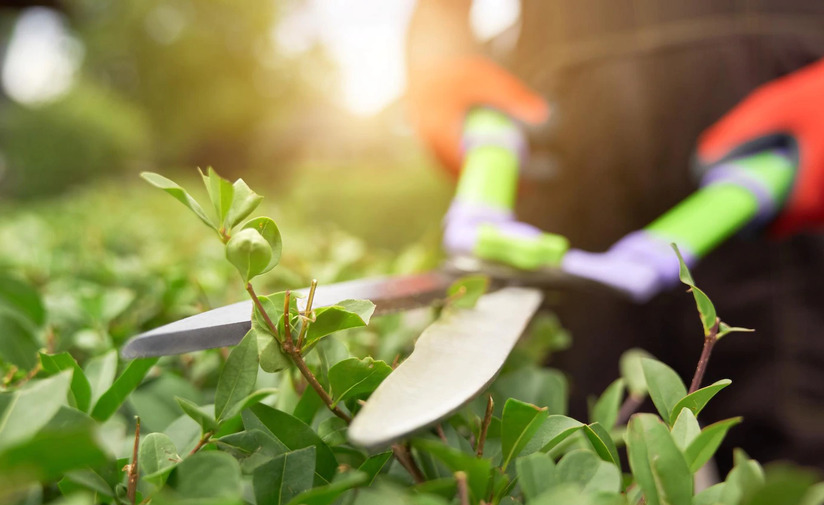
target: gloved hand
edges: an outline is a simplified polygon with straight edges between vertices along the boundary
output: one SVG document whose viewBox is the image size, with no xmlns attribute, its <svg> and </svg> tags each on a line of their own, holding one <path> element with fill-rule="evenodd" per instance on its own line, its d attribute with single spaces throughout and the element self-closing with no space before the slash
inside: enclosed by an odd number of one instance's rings
<svg viewBox="0 0 824 505">
<path fill-rule="evenodd" d="M 462 129 L 466 115 L 472 106 L 490 106 L 512 117 L 530 124 L 539 124 L 547 119 L 549 112 L 546 102 L 512 75 L 487 58 L 480 56 L 469 56 L 436 63 L 423 75 L 413 76 L 407 96 L 407 103 L 411 121 L 420 135 L 430 146 L 444 165 L 455 174 L 459 172 L 463 156 L 461 148 Z"/>
<path fill-rule="evenodd" d="M 713 126 L 706 130 L 699 139 L 698 160 L 702 166 L 710 167 L 733 157 L 773 147 L 786 147 L 797 162 L 798 172 L 792 189 L 782 211 L 773 223 L 773 230 L 781 235 L 791 233 L 810 226 L 824 224 L 824 59 L 784 77 L 771 82 L 757 89 Z"/>
</svg>

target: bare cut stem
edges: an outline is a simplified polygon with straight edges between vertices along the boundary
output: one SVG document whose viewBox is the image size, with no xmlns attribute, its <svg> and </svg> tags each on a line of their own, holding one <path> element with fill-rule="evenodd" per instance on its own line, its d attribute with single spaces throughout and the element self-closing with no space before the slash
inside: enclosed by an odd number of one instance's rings
<svg viewBox="0 0 824 505">
<path fill-rule="evenodd" d="M 463 471 L 459 471 L 454 474 L 457 483 L 457 487 L 460 505 L 470 505 L 469 496 L 467 478 L 467 474 Z"/>
<path fill-rule="evenodd" d="M 140 419 L 138 415 L 136 418 L 136 425 L 133 450 L 133 456 L 131 465 L 129 465 L 127 492 L 127 499 L 134 505 L 136 502 L 136 491 L 138 479 L 138 457 L 140 434 Z"/>
<path fill-rule="evenodd" d="M 689 393 L 691 394 L 700 388 L 712 351 L 716 342 L 720 323 L 720 319 L 716 318 L 716 322 L 711 329 L 709 335 L 705 336 L 702 352 L 698 362 L 697 367 L 690 386 Z"/>
<path fill-rule="evenodd" d="M 301 327 L 297 342 L 297 348 L 299 352 L 302 352 L 304 340 L 309 324 L 309 319 L 311 316 L 315 292 L 318 284 L 317 279 L 313 279 L 311 283 L 310 290 L 308 296 L 306 308 L 304 312 L 304 321 Z"/>
<path fill-rule="evenodd" d="M 476 447 L 476 454 L 479 458 L 483 456 L 484 447 L 488 429 L 492 418 L 494 403 L 492 395 L 488 395 L 487 405 L 479 436 Z"/>
</svg>

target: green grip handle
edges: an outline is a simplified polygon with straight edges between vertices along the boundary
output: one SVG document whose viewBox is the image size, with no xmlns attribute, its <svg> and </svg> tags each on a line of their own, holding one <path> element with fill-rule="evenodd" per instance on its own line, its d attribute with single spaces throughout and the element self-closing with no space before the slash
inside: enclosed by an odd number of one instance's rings
<svg viewBox="0 0 824 505">
<path fill-rule="evenodd" d="M 776 210 L 781 208 L 792 186 L 797 169 L 791 160 L 783 151 L 770 150 L 730 161 L 715 169 L 723 168 L 728 175 L 698 190 L 645 228 L 646 231 L 668 242 L 674 242 L 697 257 L 704 256 L 756 218 L 767 204 Z"/>
<path fill-rule="evenodd" d="M 510 211 L 514 209 L 519 171 L 519 154 L 514 144 L 521 141 L 521 133 L 516 124 L 503 113 L 488 108 L 474 108 L 467 116 L 464 128 L 464 143 L 466 149 L 461 173 L 456 190 L 456 199 L 469 204 L 478 204 Z"/>
<path fill-rule="evenodd" d="M 526 149 L 526 142 L 518 126 L 506 115 L 495 110 L 484 108 L 475 108 L 467 115 L 464 131 L 465 157 L 455 196 L 455 203 L 471 208 L 482 209 L 482 212 L 504 217 L 498 221 L 478 226 L 476 240 L 472 253 L 479 258 L 504 263 L 518 268 L 531 270 L 545 266 L 558 264 L 569 246 L 568 241 L 559 235 L 538 232 L 527 225 L 510 220 L 515 205 L 521 156 Z"/>
</svg>

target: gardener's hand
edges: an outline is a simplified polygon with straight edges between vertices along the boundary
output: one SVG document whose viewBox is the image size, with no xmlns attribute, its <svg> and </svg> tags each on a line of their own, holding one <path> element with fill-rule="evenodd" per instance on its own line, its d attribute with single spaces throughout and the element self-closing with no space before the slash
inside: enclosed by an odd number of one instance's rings
<svg viewBox="0 0 824 505">
<path fill-rule="evenodd" d="M 456 174 L 460 170 L 462 155 L 461 149 L 462 127 L 467 113 L 471 107 L 484 105 L 495 108 L 511 117 L 530 124 L 540 124 L 548 118 L 548 106 L 544 100 L 512 75 L 488 59 L 480 56 L 470 56 L 443 60 L 432 64 L 431 68 L 411 82 L 407 97 L 410 117 L 419 134 L 430 146 L 444 165 Z"/>
<path fill-rule="evenodd" d="M 732 157 L 776 146 L 786 146 L 797 160 L 798 172 L 795 183 L 783 210 L 774 223 L 774 230 L 780 234 L 788 234 L 806 227 L 824 224 L 824 59 L 782 78 L 760 87 L 713 126 L 704 132 L 699 140 L 698 159 L 702 165 L 708 167 Z"/>
</svg>

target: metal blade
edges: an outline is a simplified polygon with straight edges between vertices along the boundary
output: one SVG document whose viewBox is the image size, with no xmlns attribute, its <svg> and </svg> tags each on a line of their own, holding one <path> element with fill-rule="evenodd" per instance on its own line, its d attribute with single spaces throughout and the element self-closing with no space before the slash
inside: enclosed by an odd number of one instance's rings
<svg viewBox="0 0 824 505">
<path fill-rule="evenodd" d="M 124 359 L 178 354 L 213 348 L 236 345 L 251 327 L 252 302 L 249 300 L 218 308 L 174 322 L 141 334 L 129 340 L 120 353 Z M 437 271 L 422 274 L 351 281 L 317 287 L 313 307 L 329 306 L 345 299 L 368 299 L 376 304 L 376 315 L 426 306 L 445 295 L 446 290 L 454 280 L 454 276 Z M 302 311 L 305 307 L 306 298 L 300 298 L 297 304 Z M 292 293 L 303 295 L 308 294 L 308 287 Z"/>
<path fill-rule="evenodd" d="M 417 341 L 413 353 L 394 370 L 373 393 L 350 425 L 348 435 L 352 443 L 371 450 L 382 448 L 414 432 L 434 424 L 452 414 L 481 392 L 493 381 L 530 320 L 539 307 L 543 297 L 541 291 L 530 288 L 508 287 L 481 297 L 474 309 L 458 311 L 444 316 L 426 329 Z"/>
</svg>

